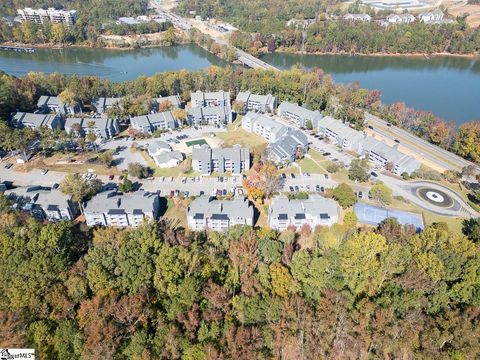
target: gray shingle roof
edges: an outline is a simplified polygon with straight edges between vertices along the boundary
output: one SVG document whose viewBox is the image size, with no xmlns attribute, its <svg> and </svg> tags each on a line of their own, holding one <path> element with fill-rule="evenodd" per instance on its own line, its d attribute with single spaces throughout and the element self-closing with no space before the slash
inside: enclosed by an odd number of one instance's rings
<svg viewBox="0 0 480 360">
<path fill-rule="evenodd" d="M 132 193 L 124 194 L 118 194 L 112 195 L 112 193 L 107 191 L 97 194 L 89 201 L 85 207 L 85 212 L 94 213 L 108 213 L 112 210 L 117 211 L 121 211 L 129 213 L 133 213 L 134 210 L 141 210 L 145 213 L 153 213 L 153 203 L 157 195 L 153 193 L 151 193 L 139 190 Z"/>
<path fill-rule="evenodd" d="M 318 217 L 322 214 L 328 214 L 329 217 L 338 216 L 338 205 L 334 200 L 325 198 L 317 194 L 309 195 L 309 198 L 304 200 L 289 200 L 288 197 L 282 195 L 276 196 L 273 199 L 269 209 L 270 216 L 277 219 L 284 220 L 288 218 L 305 219 L 305 214 Z"/>
<path fill-rule="evenodd" d="M 188 211 L 188 215 L 194 216 L 202 214 L 204 218 L 210 218 L 222 216 L 221 218 L 253 218 L 254 211 L 252 206 L 249 203 L 247 198 L 235 196 L 233 200 L 217 200 L 206 195 L 204 195 L 194 200 L 190 205 Z"/>
</svg>

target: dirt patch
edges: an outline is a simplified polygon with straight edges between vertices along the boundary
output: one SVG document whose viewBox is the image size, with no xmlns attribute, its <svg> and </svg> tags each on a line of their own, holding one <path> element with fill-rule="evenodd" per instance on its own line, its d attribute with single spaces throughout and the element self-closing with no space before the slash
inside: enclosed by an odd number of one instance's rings
<svg viewBox="0 0 480 360">
<path fill-rule="evenodd" d="M 466 4 L 468 5 L 464 5 L 456 7 L 449 7 L 448 10 L 449 13 L 454 16 L 463 16 L 464 14 L 468 14 L 470 15 L 466 18 L 467 24 L 471 27 L 475 27 L 473 28 L 480 26 L 480 5 Z"/>
</svg>

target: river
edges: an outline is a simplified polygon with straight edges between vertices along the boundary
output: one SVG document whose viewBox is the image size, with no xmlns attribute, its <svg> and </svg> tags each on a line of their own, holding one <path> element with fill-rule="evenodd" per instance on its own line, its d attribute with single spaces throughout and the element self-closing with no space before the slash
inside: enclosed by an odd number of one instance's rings
<svg viewBox="0 0 480 360">
<path fill-rule="evenodd" d="M 446 120 L 453 120 L 458 124 L 472 120 L 480 120 L 480 59 L 471 59 L 463 57 L 440 56 L 431 58 L 417 57 L 322 55 L 306 55 L 273 53 L 264 55 L 262 60 L 284 70 L 298 63 L 305 68 L 321 67 L 326 73 L 330 73 L 336 82 L 347 83 L 358 81 L 362 87 L 370 89 L 377 89 L 382 91 L 382 101 L 388 104 L 399 101 L 405 102 L 408 106 L 418 109 L 431 111 Z"/>
<path fill-rule="evenodd" d="M 429 59 L 414 57 L 383 57 L 363 56 L 268 54 L 261 58 L 266 62 L 283 69 L 299 64 L 306 68 L 321 67 L 326 73 L 330 73 L 336 82 L 348 83 L 359 80 L 361 87 L 381 90 L 383 103 L 402 101 L 414 108 L 432 111 L 437 115 L 447 120 L 454 120 L 457 124 L 467 121 L 480 119 L 480 59 L 472 59 L 457 57 L 433 57 Z M 39 49 L 34 53 L 19 53 L 7 51 L 0 51 L 0 70 L 17 76 L 21 76 L 31 71 L 51 73 L 56 72 L 81 75 L 95 75 L 117 81 L 132 80 L 142 75 L 150 76 L 158 72 L 184 69 L 189 70 L 198 70 L 213 65 L 226 66 L 226 62 L 221 60 L 194 44 L 130 50 L 117 50 L 84 48 L 50 49 Z"/>
<path fill-rule="evenodd" d="M 38 49 L 33 53 L 19 53 L 11 51 L 0 51 L 0 70 L 13 75 L 20 76 L 32 71 L 49 73 L 56 72 L 67 74 L 88 75 L 94 75 L 116 81 L 132 80 L 142 75 L 150 76 L 158 72 L 169 71 L 174 71 L 182 69 L 191 70 L 197 70 L 214 65 L 225 66 L 227 63 L 198 46 L 193 44 L 164 47 L 160 47 L 126 50 L 98 49 L 86 48 Z"/>
</svg>

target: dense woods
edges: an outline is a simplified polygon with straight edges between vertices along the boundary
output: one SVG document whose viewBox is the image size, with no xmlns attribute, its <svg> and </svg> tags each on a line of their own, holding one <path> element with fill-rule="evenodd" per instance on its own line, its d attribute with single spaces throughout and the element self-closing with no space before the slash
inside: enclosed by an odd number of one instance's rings
<svg viewBox="0 0 480 360">
<path fill-rule="evenodd" d="M 479 353 L 480 258 L 478 245 L 464 236 L 450 233 L 445 224 L 438 223 L 419 234 L 388 219 L 376 229 L 357 229 L 354 216 L 344 225 L 313 229 L 290 229 L 280 234 L 266 228 L 233 227 L 228 233 L 190 233 L 181 229 L 173 230 L 161 224 L 145 225 L 135 230 L 103 229 L 87 229 L 71 222 L 41 223 L 23 214 L 9 212 L 6 198 L 0 196 L 0 290 L 0 343 L 2 347 L 34 347 L 42 359 L 325 359 L 391 358 L 472 359 Z"/>
<path fill-rule="evenodd" d="M 295 29 L 286 29 L 275 35 L 267 34 L 268 35 L 256 34 L 253 38 L 245 33 L 237 33 L 232 36 L 231 41 L 232 45 L 237 46 L 253 54 L 258 54 L 266 51 L 272 52 L 278 49 L 286 51 L 299 51 L 325 53 L 348 53 L 352 54 L 359 53 L 365 54 L 376 53 L 446 53 L 467 54 L 480 52 L 480 29 L 467 28 L 463 21 L 456 24 L 437 25 L 433 26 L 418 22 L 410 24 L 383 26 L 377 23 L 369 23 L 345 21 L 320 21 L 309 26 L 304 37 L 303 32 Z"/>
<path fill-rule="evenodd" d="M 190 98 L 190 92 L 198 90 L 207 91 L 225 90 L 230 91 L 233 99 L 239 91 L 249 90 L 254 93 L 274 94 L 279 102 L 284 101 L 299 103 L 313 110 L 321 110 L 356 127 L 359 131 L 364 128 L 364 109 L 379 116 L 391 123 L 397 125 L 433 143 L 450 150 L 470 160 L 480 163 L 480 127 L 478 121 L 464 124 L 457 130 L 453 122 L 446 122 L 429 112 L 409 108 L 402 103 L 396 103 L 388 106 L 381 104 L 381 91 L 361 89 L 356 83 L 348 85 L 335 84 L 330 76 L 323 73 L 320 68 L 308 71 L 297 68 L 288 71 L 278 72 L 229 67 L 223 68 L 211 67 L 205 70 L 194 72 L 183 71 L 160 73 L 150 77 L 140 77 L 133 81 L 118 83 L 94 77 L 85 77 L 32 73 L 19 79 L 0 73 L 0 117 L 7 120 L 11 112 L 18 110 L 27 111 L 35 110 L 37 100 L 42 94 L 56 95 L 65 91 L 70 100 L 89 102 L 92 98 L 100 96 L 127 96 L 131 107 L 130 114 L 140 115 L 139 111 L 146 98 L 178 94 L 187 102 Z M 0 140 L 0 148 L 6 148 L 3 142 L 1 135 Z"/>
</svg>

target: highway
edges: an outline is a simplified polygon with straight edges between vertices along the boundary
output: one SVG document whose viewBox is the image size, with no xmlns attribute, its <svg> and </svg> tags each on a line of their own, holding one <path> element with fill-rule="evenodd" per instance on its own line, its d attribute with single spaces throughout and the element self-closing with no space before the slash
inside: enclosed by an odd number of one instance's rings
<svg viewBox="0 0 480 360">
<path fill-rule="evenodd" d="M 369 113 L 365 113 L 365 118 L 371 128 L 367 130 L 371 132 L 392 141 L 398 140 L 401 147 L 408 149 L 412 155 L 422 162 L 428 162 L 435 166 L 438 171 L 452 170 L 461 171 L 463 167 L 470 165 L 478 166 L 477 165 L 454 154 L 437 146 L 430 143 L 395 126 L 387 126 L 387 122 Z"/>
<path fill-rule="evenodd" d="M 160 4 L 155 1 L 150 1 L 150 8 L 155 9 L 158 14 L 171 21 L 177 28 L 187 31 L 194 28 L 202 32 L 211 37 L 214 41 L 223 46 L 231 46 L 224 40 L 215 36 L 211 33 L 206 33 L 205 27 L 209 28 L 207 24 L 191 19 L 182 18 L 175 14 L 163 8 Z M 235 49 L 238 59 L 244 65 L 254 69 L 258 68 L 266 70 L 280 71 L 281 70 L 269 64 L 268 64 L 246 52 L 237 48 L 231 47 Z"/>
</svg>

